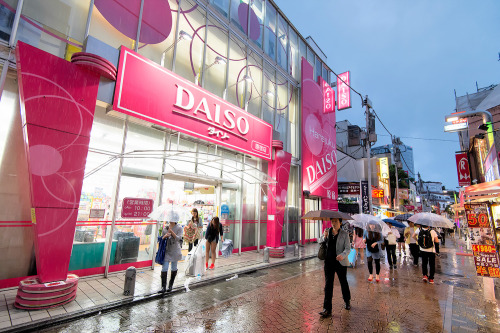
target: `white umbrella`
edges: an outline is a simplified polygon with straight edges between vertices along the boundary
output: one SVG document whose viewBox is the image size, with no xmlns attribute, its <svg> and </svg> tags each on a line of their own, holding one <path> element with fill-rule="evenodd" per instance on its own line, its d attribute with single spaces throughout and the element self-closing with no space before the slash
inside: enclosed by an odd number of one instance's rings
<svg viewBox="0 0 500 333">
<path fill-rule="evenodd" d="M 380 233 L 385 236 L 391 229 L 378 217 L 367 214 L 356 214 L 352 216 L 353 220 L 349 220 L 349 222 L 352 226 L 361 228 L 365 230 Z"/>
<path fill-rule="evenodd" d="M 418 213 L 408 218 L 408 221 L 415 222 L 413 223 L 432 227 L 453 228 L 453 223 L 443 216 L 437 214 L 431 213 L 425 212 L 427 213 Z"/>
</svg>

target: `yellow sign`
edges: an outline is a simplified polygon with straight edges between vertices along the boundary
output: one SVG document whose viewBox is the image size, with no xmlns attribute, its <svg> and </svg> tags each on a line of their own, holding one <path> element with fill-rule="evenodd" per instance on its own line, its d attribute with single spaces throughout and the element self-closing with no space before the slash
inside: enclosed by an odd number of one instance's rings
<svg viewBox="0 0 500 333">
<path fill-rule="evenodd" d="M 36 221 L 35 208 L 31 208 L 31 219 L 33 224 L 36 224 Z"/>
<path fill-rule="evenodd" d="M 380 168 L 380 178 L 385 179 L 389 179 L 389 171 L 388 158 L 386 157 L 382 158 L 379 158 Z"/>
</svg>

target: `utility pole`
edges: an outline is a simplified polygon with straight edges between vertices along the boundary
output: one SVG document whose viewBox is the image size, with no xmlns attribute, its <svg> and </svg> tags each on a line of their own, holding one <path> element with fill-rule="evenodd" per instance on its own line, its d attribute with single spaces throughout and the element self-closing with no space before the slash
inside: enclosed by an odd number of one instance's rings
<svg viewBox="0 0 500 333">
<path fill-rule="evenodd" d="M 372 107 L 371 102 L 366 94 L 366 98 L 363 101 L 363 105 L 366 106 L 366 136 L 365 143 L 367 154 L 367 172 L 368 188 L 369 208 L 369 212 L 371 216 L 373 212 L 372 201 L 372 196 L 371 173 L 371 153 L 370 130 L 370 107 Z"/>
<path fill-rule="evenodd" d="M 398 168 L 398 163 L 400 163 L 400 155 L 399 144 L 401 143 L 399 137 L 393 137 L 392 139 L 394 155 L 395 175 L 396 185 L 396 189 L 395 196 L 396 200 L 395 205 L 394 205 L 397 210 L 399 210 L 399 189 Z"/>
</svg>

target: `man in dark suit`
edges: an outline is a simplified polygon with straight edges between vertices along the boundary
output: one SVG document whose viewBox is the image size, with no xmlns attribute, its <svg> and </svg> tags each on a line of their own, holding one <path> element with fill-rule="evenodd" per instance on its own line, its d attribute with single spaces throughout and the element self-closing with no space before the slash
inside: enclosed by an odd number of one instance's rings
<svg viewBox="0 0 500 333">
<path fill-rule="evenodd" d="M 341 229 L 341 219 L 331 219 L 332 228 L 325 229 L 324 233 L 320 239 L 320 243 L 326 242 L 327 248 L 327 253 L 324 266 L 325 278 L 325 287 L 324 310 L 319 314 L 324 318 L 330 317 L 332 312 L 332 308 L 333 286 L 335 273 L 336 273 L 341 285 L 342 294 L 345 304 L 345 309 L 350 310 L 350 299 L 351 297 L 349 287 L 346 276 L 347 272 L 347 266 L 349 266 L 348 256 L 351 250 L 350 240 L 347 232 Z"/>
</svg>

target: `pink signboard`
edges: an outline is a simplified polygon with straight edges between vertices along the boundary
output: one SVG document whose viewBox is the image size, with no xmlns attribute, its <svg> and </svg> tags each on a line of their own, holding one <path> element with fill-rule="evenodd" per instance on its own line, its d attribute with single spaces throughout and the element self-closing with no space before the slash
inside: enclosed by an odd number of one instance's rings
<svg viewBox="0 0 500 333">
<path fill-rule="evenodd" d="M 324 109 L 324 113 L 328 113 L 336 111 L 335 110 L 335 94 L 332 88 L 327 82 L 322 79 L 320 79 L 321 84 L 323 88 L 323 93 Z"/>
<path fill-rule="evenodd" d="M 153 209 L 153 199 L 133 198 L 124 198 L 122 205 L 121 218 L 139 218 L 143 219 L 148 217 L 151 213 Z"/>
<path fill-rule="evenodd" d="M 350 89 L 350 72 L 348 71 L 337 76 L 337 91 L 338 95 L 337 99 L 338 101 L 338 105 L 337 109 L 340 110 L 351 108 Z"/>
<path fill-rule="evenodd" d="M 467 153 L 456 153 L 456 161 L 458 180 L 459 186 L 467 186 L 471 185 L 470 173 L 468 160 Z"/>
<path fill-rule="evenodd" d="M 186 134 L 254 156 L 271 161 L 272 126 L 249 113 L 209 92 L 138 54 L 122 46 L 113 106 L 114 110 L 163 126 L 182 132 Z"/>
<path fill-rule="evenodd" d="M 321 85 L 321 80 L 315 80 L 313 67 L 303 58 L 302 61 L 302 88 L 301 92 L 302 114 L 302 147 L 303 175 L 303 191 L 309 191 L 311 195 L 319 196 L 323 198 L 337 200 L 337 165 L 336 144 L 335 113 L 323 113 L 324 101 L 323 89 Z"/>
</svg>

